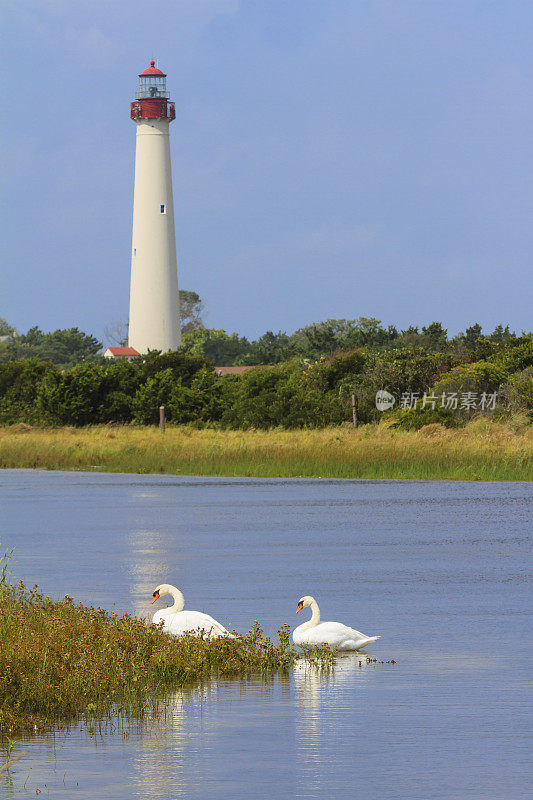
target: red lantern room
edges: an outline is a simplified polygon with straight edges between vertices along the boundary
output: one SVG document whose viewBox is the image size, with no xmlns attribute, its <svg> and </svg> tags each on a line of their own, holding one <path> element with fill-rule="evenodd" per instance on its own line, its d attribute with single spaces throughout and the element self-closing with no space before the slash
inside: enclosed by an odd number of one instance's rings
<svg viewBox="0 0 533 800">
<path fill-rule="evenodd" d="M 154 66 L 156 62 L 152 60 L 149 67 L 139 74 L 139 85 L 135 95 L 136 99 L 131 104 L 130 116 L 132 120 L 147 119 L 167 119 L 171 121 L 175 119 L 175 103 L 168 100 L 168 94 L 166 90 L 166 74 Z"/>
</svg>

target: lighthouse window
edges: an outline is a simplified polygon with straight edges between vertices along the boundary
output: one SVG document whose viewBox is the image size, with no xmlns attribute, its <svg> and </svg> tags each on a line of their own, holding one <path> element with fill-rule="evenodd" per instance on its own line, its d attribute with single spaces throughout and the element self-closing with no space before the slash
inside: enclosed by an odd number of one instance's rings
<svg viewBox="0 0 533 800">
<path fill-rule="evenodd" d="M 160 213 L 162 214 L 166 214 L 166 204 L 161 204 L 160 207 Z"/>
<path fill-rule="evenodd" d="M 137 99 L 141 98 L 156 97 L 167 97 L 166 86 L 166 76 L 152 76 L 154 75 L 144 76 L 141 75 L 139 79 L 139 87 L 136 95 Z"/>
</svg>

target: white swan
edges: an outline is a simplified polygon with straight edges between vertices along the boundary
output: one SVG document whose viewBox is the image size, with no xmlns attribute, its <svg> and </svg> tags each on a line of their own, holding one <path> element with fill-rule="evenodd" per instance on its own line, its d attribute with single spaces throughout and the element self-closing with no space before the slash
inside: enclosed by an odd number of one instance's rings
<svg viewBox="0 0 533 800">
<path fill-rule="evenodd" d="M 357 650 L 377 640 L 379 636 L 369 637 L 362 633 L 341 623 L 335 622 L 326 622 L 320 623 L 320 611 L 316 600 L 310 596 L 304 596 L 299 600 L 296 613 L 306 607 L 311 607 L 312 613 L 311 619 L 294 630 L 292 637 L 295 644 L 304 649 L 314 648 L 326 644 L 340 651 L 352 651 Z"/>
<path fill-rule="evenodd" d="M 152 620 L 155 625 L 163 621 L 163 630 L 168 633 L 176 635 L 203 630 L 211 637 L 232 636 L 223 625 L 210 616 L 201 612 L 193 611 L 184 611 L 184 597 L 180 590 L 170 584 L 162 584 L 157 586 L 153 594 L 152 604 L 156 602 L 160 597 L 169 594 L 173 597 L 175 603 L 171 606 L 155 613 Z"/>
</svg>

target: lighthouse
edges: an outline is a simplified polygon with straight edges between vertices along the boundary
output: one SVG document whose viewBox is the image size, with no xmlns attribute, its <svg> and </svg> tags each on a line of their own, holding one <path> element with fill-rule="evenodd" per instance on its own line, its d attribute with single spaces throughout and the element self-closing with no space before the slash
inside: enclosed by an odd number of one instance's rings
<svg viewBox="0 0 533 800">
<path fill-rule="evenodd" d="M 129 346 L 140 353 L 146 353 L 150 350 L 168 351 L 177 349 L 181 343 L 180 319 L 169 134 L 170 123 L 175 117 L 174 103 L 169 100 L 166 88 L 166 75 L 151 61 L 149 67 L 140 73 L 138 89 L 129 114 L 136 124 L 136 144 L 129 325 Z"/>
</svg>

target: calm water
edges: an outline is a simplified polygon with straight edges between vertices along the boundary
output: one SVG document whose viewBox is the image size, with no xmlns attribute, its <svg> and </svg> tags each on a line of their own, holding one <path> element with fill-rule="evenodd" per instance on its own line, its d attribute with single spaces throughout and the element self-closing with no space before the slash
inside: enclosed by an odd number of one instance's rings
<svg viewBox="0 0 533 800">
<path fill-rule="evenodd" d="M 67 595 L 115 610 L 149 614 L 154 585 L 167 581 L 182 588 L 189 608 L 206 611 L 228 625 L 246 631 L 256 617 L 272 633 L 286 620 L 294 627 L 296 602 L 303 593 L 316 596 L 324 619 L 335 619 L 382 638 L 370 649 L 374 656 L 397 665 L 358 665 L 358 657 L 343 657 L 332 677 L 322 677 L 300 665 L 288 680 L 218 682 L 172 699 L 164 719 L 141 732 L 108 727 L 95 734 L 81 730 L 32 739 L 16 749 L 25 753 L 9 775 L 0 774 L 0 791 L 7 797 L 35 796 L 38 788 L 44 797 L 167 800 L 178 798 L 345 798 L 483 798 L 528 798 L 526 705 L 527 655 L 527 559 L 533 494 L 528 484 L 226 479 L 4 471 L 0 474 L 2 547 L 15 547 L 14 575 L 56 597 Z"/>
</svg>

